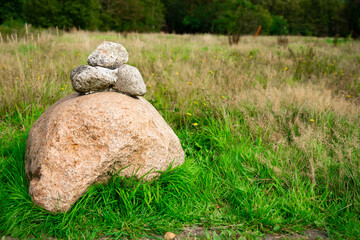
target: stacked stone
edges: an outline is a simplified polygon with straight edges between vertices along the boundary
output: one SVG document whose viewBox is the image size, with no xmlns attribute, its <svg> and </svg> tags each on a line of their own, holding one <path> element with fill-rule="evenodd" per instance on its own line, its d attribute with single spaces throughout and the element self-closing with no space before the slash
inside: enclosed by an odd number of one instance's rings
<svg viewBox="0 0 360 240">
<path fill-rule="evenodd" d="M 71 80 L 76 93 L 71 94 L 56 102 L 39 117 L 29 132 L 25 156 L 25 173 L 29 181 L 29 192 L 36 204 L 52 212 L 68 211 L 75 202 L 85 193 L 89 186 L 95 183 L 106 183 L 113 174 L 124 177 L 140 176 L 144 180 L 150 180 L 170 167 L 174 167 L 184 163 L 185 159 L 184 152 L 181 146 L 180 140 L 153 106 L 142 97 L 147 90 L 139 71 L 135 68 L 125 64 L 128 60 L 128 54 L 125 48 L 119 44 L 110 42 L 104 42 L 88 57 L 88 65 L 79 66 L 71 71 Z"/>
<path fill-rule="evenodd" d="M 75 91 L 84 94 L 88 94 L 96 92 L 109 91 L 118 91 L 133 96 L 143 96 L 146 92 L 146 86 L 140 73 L 137 68 L 126 64 L 128 60 L 128 52 L 121 44 L 105 41 L 96 48 L 89 56 L 87 60 L 88 65 L 82 65 L 72 69 L 70 75 L 72 84 Z"/>
</svg>

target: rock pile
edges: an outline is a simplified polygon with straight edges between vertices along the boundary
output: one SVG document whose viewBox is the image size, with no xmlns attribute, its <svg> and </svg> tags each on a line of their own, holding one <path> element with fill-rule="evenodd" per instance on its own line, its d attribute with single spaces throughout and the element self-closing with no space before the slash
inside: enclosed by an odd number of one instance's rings
<svg viewBox="0 0 360 240">
<path fill-rule="evenodd" d="M 133 96 L 143 96 L 146 92 L 146 86 L 138 69 L 132 66 L 126 64 L 128 60 L 128 54 L 125 48 L 121 44 L 105 41 L 96 48 L 89 56 L 87 61 L 90 66 L 84 64 L 73 69 L 70 74 L 71 80 L 74 90 L 80 93 L 85 94 L 102 91 L 118 91 Z"/>
<path fill-rule="evenodd" d="M 134 175 L 140 177 L 145 175 L 145 180 L 149 180 L 171 165 L 176 166 L 184 163 L 184 153 L 178 138 L 154 107 L 143 98 L 138 96 L 145 93 L 144 83 L 140 74 L 137 69 L 125 64 L 127 60 L 127 52 L 120 44 L 105 42 L 98 47 L 89 57 L 88 62 L 91 66 L 80 66 L 71 71 L 71 78 L 74 88 L 78 93 L 74 93 L 56 102 L 39 117 L 32 127 L 29 133 L 25 157 L 25 169 L 26 175 L 30 182 L 29 192 L 36 204 L 52 212 L 68 211 L 75 202 L 85 193 L 89 186 L 97 182 L 104 183 L 115 174 L 127 177 Z"/>
</svg>

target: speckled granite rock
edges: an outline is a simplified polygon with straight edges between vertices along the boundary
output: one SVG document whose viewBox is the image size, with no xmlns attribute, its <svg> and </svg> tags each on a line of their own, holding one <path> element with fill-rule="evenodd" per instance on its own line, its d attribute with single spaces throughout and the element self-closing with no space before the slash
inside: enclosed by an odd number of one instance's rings
<svg viewBox="0 0 360 240">
<path fill-rule="evenodd" d="M 75 91 L 81 93 L 89 93 L 97 91 L 101 91 L 109 88 L 114 85 L 118 78 L 117 73 L 117 69 L 114 70 L 106 68 L 100 67 L 94 67 L 86 65 L 81 65 L 71 70 L 70 76 L 72 84 Z"/>
<path fill-rule="evenodd" d="M 118 78 L 114 86 L 113 85 L 113 89 L 126 93 L 133 96 L 141 96 L 145 95 L 146 91 L 146 86 L 140 73 L 137 68 L 126 64 L 121 66 L 118 69 Z"/>
<path fill-rule="evenodd" d="M 126 166 L 119 175 L 129 177 L 135 172 L 137 176 L 141 176 L 150 171 L 165 170 L 172 162 L 174 167 L 184 162 L 184 152 L 178 138 L 154 107 L 142 97 L 132 97 L 115 92 L 101 92 L 87 95 L 81 95 L 77 93 L 72 94 L 58 101 L 42 114 L 32 127 L 29 133 L 25 157 L 25 172 L 30 182 L 29 192 L 34 202 L 52 212 L 63 211 L 68 211 L 71 207 L 85 192 L 90 185 L 96 182 L 105 182 L 115 173 Z M 159 173 L 153 172 L 146 176 L 148 181 Z"/>
<path fill-rule="evenodd" d="M 88 58 L 88 64 L 92 66 L 83 65 L 73 69 L 70 74 L 71 79 L 74 90 L 82 94 L 87 94 L 109 90 L 110 91 L 118 91 L 133 96 L 143 96 L 146 92 L 146 86 L 140 73 L 139 70 L 134 67 L 125 64 L 128 60 L 128 54 L 125 48 L 121 44 L 105 41 L 97 47 L 95 51 L 92 52 Z"/>
<path fill-rule="evenodd" d="M 125 48 L 120 44 L 112 42 L 105 41 L 96 48 L 89 56 L 87 60 L 87 63 L 92 66 L 99 66 L 107 68 L 117 68 L 123 64 L 127 63 L 128 59 L 128 54 Z"/>
</svg>

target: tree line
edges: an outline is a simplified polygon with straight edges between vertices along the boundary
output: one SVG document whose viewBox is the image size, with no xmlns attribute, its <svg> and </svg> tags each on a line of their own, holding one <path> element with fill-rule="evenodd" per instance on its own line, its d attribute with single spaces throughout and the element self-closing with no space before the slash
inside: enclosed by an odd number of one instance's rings
<svg viewBox="0 0 360 240">
<path fill-rule="evenodd" d="M 150 32 L 162 31 L 180 33 L 200 33 L 243 34 L 255 33 L 259 26 L 262 26 L 262 34 L 281 35 L 289 34 L 294 35 L 360 37 L 360 0 L 130 0 L 0 0 L 0 25 L 5 26 L 20 25 L 26 22 L 36 27 L 44 28 L 55 27 L 70 29 L 74 27 L 84 29 L 105 31 L 112 30 L 122 32 L 127 31 Z"/>
</svg>

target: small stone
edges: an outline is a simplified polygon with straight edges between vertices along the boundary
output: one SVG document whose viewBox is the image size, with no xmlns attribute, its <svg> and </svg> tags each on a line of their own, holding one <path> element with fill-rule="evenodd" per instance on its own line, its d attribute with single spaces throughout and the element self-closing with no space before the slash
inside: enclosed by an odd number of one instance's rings
<svg viewBox="0 0 360 240">
<path fill-rule="evenodd" d="M 126 49 L 120 44 L 112 42 L 105 41 L 96 48 L 89 56 L 87 60 L 87 63 L 92 66 L 99 66 L 107 68 L 116 68 L 128 62 L 128 54 Z"/>
<path fill-rule="evenodd" d="M 137 68 L 134 67 L 129 65 L 123 64 L 125 65 L 120 66 L 118 70 L 118 79 L 113 87 L 116 90 L 127 94 L 133 96 L 143 96 L 146 92 L 146 86 L 140 73 Z"/>
<path fill-rule="evenodd" d="M 166 232 L 166 235 L 165 233 L 164 238 L 167 240 L 171 240 L 175 238 L 176 236 L 177 235 L 171 232 Z"/>
<path fill-rule="evenodd" d="M 73 87 L 76 92 L 83 93 L 89 93 L 98 91 L 102 91 L 108 89 L 114 85 L 117 80 L 117 69 L 114 70 L 101 67 L 94 67 L 86 65 L 82 65 L 75 68 L 71 70 L 70 76 Z"/>
</svg>

